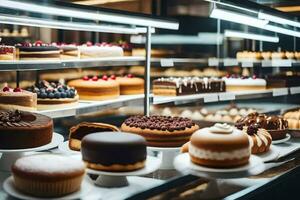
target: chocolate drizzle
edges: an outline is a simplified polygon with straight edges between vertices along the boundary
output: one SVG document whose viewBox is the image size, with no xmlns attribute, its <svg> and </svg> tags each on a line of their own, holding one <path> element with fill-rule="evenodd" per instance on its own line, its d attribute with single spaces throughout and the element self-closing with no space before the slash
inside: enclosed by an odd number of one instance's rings
<svg viewBox="0 0 300 200">
<path fill-rule="evenodd" d="M 190 128 L 196 124 L 191 120 L 187 118 L 178 117 L 162 116 L 148 116 L 150 117 L 144 116 L 133 116 L 127 119 L 124 122 L 127 126 L 132 127 L 144 129 L 158 130 L 165 131 L 171 131 L 169 132 L 184 130 L 187 128 Z"/>
<path fill-rule="evenodd" d="M 18 110 L 14 110 L 16 111 L 1 111 L 0 114 L 0 126 L 7 127 L 19 127 L 23 126 L 27 127 L 31 126 L 31 124 L 22 120 L 22 113 Z"/>
</svg>

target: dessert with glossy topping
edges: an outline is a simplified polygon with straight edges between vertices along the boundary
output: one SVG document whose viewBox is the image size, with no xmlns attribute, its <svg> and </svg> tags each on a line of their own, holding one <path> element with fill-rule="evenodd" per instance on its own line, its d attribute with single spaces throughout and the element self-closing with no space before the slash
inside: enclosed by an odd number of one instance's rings
<svg viewBox="0 0 300 200">
<path fill-rule="evenodd" d="M 61 197 L 79 190 L 85 173 L 85 168 L 84 163 L 80 160 L 69 157 L 59 155 L 51 154 L 41 154 L 37 155 L 26 156 L 21 158 L 16 161 L 12 167 L 12 173 L 14 180 L 14 184 L 17 189 L 24 193 L 37 197 L 50 198 Z"/>
<path fill-rule="evenodd" d="M 15 53 L 16 55 L 15 47 L 12 46 L 0 45 L 0 60 L 15 60 Z"/>
<path fill-rule="evenodd" d="M 138 135 L 127 133 L 117 132 L 103 132 L 101 133 L 96 133 L 90 134 L 84 137 L 82 141 L 81 148 L 82 158 L 86 163 L 87 167 L 92 169 L 104 171 L 132 171 L 143 168 L 145 164 L 147 154 L 146 149 L 146 142 L 144 138 Z"/>
<path fill-rule="evenodd" d="M 60 51 L 58 47 L 56 46 L 51 45 L 43 43 L 42 41 L 36 41 L 35 43 L 31 44 L 32 43 L 17 44 L 16 47 L 16 54 L 18 59 L 21 60 L 59 60 L 60 58 Z"/>
<path fill-rule="evenodd" d="M 123 95 L 141 94 L 145 93 L 144 92 L 144 79 L 136 77 L 135 78 L 132 74 L 128 74 L 128 75 L 121 77 L 117 77 L 116 79 L 117 81 L 120 85 L 120 94 Z"/>
<path fill-rule="evenodd" d="M 249 77 L 233 75 L 227 75 L 227 76 L 222 78 L 223 81 L 224 79 L 226 86 L 226 90 L 229 91 L 236 91 L 255 90 L 265 90 L 267 84 L 265 79 L 257 78 L 256 75 Z"/>
<path fill-rule="evenodd" d="M 112 125 L 108 124 L 92 122 L 83 122 L 79 124 L 70 128 L 69 141 L 69 148 L 76 151 L 80 151 L 81 147 L 81 142 L 83 138 L 87 135 L 98 132 L 116 132 L 120 130 L 116 127 Z"/>
<path fill-rule="evenodd" d="M 192 77 L 176 78 L 170 77 L 172 78 L 160 78 L 153 81 L 153 91 L 154 95 L 167 96 L 175 96 L 186 95 L 202 93 L 217 92 L 225 92 L 225 89 L 226 90 L 224 81 L 221 80 L 217 78 L 206 78 Z"/>
<path fill-rule="evenodd" d="M 37 109 L 37 95 L 31 92 L 29 92 L 20 88 L 14 88 L 14 89 L 7 86 L 7 83 L 6 86 L 1 89 L 0 92 L 0 109 L 6 110 L 10 110 L 15 109 L 26 111 L 33 111 Z"/>
<path fill-rule="evenodd" d="M 192 162 L 196 164 L 214 168 L 231 168 L 241 166 L 247 164 L 251 153 L 248 138 L 246 134 L 232 126 L 225 124 L 218 124 L 218 123 L 213 126 L 208 128 L 204 128 L 197 131 L 191 136 L 190 143 L 188 147 L 189 154 Z"/>
<path fill-rule="evenodd" d="M 52 119 L 46 116 L 39 114 L 32 113 L 15 110 L 10 111 L 0 110 L 0 149 L 19 149 L 32 148 L 42 146 L 47 144 L 51 142 L 52 138 L 53 130 L 53 123 Z"/>
<path fill-rule="evenodd" d="M 120 93 L 120 88 L 119 84 L 115 79 L 115 77 L 109 77 L 105 75 L 101 76 L 103 77 L 95 76 L 85 76 L 81 79 L 73 80 L 69 82 L 69 86 L 74 87 L 77 91 L 79 95 L 80 100 L 101 100 L 114 99 L 119 97 Z"/>
<path fill-rule="evenodd" d="M 121 131 L 133 133 L 143 136 L 146 140 L 148 146 L 165 147 L 178 147 L 189 141 L 190 136 L 197 130 L 199 129 L 199 126 L 197 125 L 191 120 L 187 118 L 164 116 L 133 116 L 125 120 L 121 127 Z"/>
<path fill-rule="evenodd" d="M 41 81 L 32 86 L 26 89 L 29 91 L 37 94 L 37 106 L 38 110 L 47 110 L 63 108 L 66 106 L 75 106 L 78 102 L 79 96 L 78 98 L 77 92 L 75 89 L 59 82 L 53 82 Z"/>
</svg>

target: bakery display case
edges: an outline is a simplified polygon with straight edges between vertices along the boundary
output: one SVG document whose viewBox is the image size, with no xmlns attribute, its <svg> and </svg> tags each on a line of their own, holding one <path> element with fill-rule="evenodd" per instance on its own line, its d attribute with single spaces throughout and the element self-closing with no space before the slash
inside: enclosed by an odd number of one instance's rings
<svg viewBox="0 0 300 200">
<path fill-rule="evenodd" d="M 226 0 L 129 1 L 29 0 L 0 0 L 0 155 L 0 199 L 18 198 L 23 199 L 167 199 L 257 199 L 263 194 L 267 196 L 276 191 L 278 184 L 297 184 L 300 143 L 299 103 L 300 89 L 298 37 L 300 37 L 297 12 L 294 16 L 280 10 L 282 1 L 265 2 Z M 298 195 L 294 187 L 284 187 L 284 194 Z"/>
</svg>

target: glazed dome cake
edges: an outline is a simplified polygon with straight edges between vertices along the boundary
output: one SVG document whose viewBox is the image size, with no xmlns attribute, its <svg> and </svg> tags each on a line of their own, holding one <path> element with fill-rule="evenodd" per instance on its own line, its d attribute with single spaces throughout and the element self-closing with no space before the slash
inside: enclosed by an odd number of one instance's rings
<svg viewBox="0 0 300 200">
<path fill-rule="evenodd" d="M 146 140 L 148 146 L 163 147 L 179 147 L 188 141 L 189 141 L 190 137 L 195 131 L 199 129 L 199 126 L 197 125 L 191 120 L 187 118 L 166 116 L 133 116 L 125 120 L 120 129 L 124 132 L 134 133 L 143 136 Z"/>
<path fill-rule="evenodd" d="M 204 128 L 197 131 L 191 136 L 190 143 L 188 149 L 191 160 L 194 164 L 215 168 L 231 168 L 241 166 L 247 164 L 251 154 L 249 140 L 246 134 L 239 130 L 229 125 L 225 124 L 218 124 L 218 123 L 213 126 L 208 128 Z"/>
<path fill-rule="evenodd" d="M 87 167 L 95 170 L 108 171 L 132 171 L 143 168 L 145 164 L 147 154 L 146 149 L 146 142 L 144 138 L 140 136 L 134 134 L 118 132 L 103 132 L 101 133 L 96 133 L 90 134 L 84 137 L 82 141 L 81 146 L 82 159 L 86 162 Z"/>
<path fill-rule="evenodd" d="M 32 148 L 42 146 L 47 144 L 51 142 L 52 138 L 53 130 L 53 123 L 52 119 L 46 116 L 39 114 L 15 110 L 16 111 L 10 111 L 0 110 L 0 149 L 19 149 Z"/>
</svg>

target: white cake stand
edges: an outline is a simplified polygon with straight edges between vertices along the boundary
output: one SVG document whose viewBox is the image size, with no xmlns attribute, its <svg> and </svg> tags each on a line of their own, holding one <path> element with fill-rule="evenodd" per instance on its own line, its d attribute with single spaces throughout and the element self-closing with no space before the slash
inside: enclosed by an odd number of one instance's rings
<svg viewBox="0 0 300 200">
<path fill-rule="evenodd" d="M 188 153 L 178 155 L 174 160 L 175 169 L 183 173 L 186 173 L 201 177 L 204 177 L 210 180 L 207 186 L 206 190 L 201 193 L 201 197 L 198 198 L 209 199 L 219 199 L 222 197 L 222 193 L 219 189 L 219 187 L 217 179 L 222 179 L 241 178 L 259 174 L 265 170 L 265 166 L 262 159 L 256 156 L 252 155 L 249 160 L 249 164 L 245 165 L 245 166 L 227 169 L 223 169 L 211 168 L 197 165 L 191 162 L 190 157 Z"/>
<path fill-rule="evenodd" d="M 63 136 L 57 133 L 53 133 L 52 141 L 48 144 L 43 146 L 33 148 L 21 149 L 0 149 L 0 153 L 2 153 L 2 155 L 0 161 L 0 171 L 10 171 L 11 166 L 12 166 L 17 159 L 23 156 L 26 152 L 30 152 L 41 151 L 51 149 L 56 147 L 61 143 L 65 140 L 64 139 Z"/>
<path fill-rule="evenodd" d="M 287 142 L 289 139 L 290 141 L 291 135 L 290 134 L 286 134 L 286 137 L 282 139 L 278 140 L 274 140 L 273 139 L 272 144 L 279 144 Z"/>
<path fill-rule="evenodd" d="M 141 169 L 129 172 L 114 172 L 100 171 L 91 169 L 87 169 L 87 174 L 99 175 L 95 182 L 95 185 L 102 187 L 121 187 L 128 186 L 129 184 L 126 176 L 136 176 L 145 175 L 153 172 L 157 170 L 161 164 L 161 160 L 157 158 L 151 156 L 147 156 L 147 161 L 146 159 L 145 167 Z"/>
<path fill-rule="evenodd" d="M 148 150 L 154 152 L 160 152 L 159 156 L 160 156 L 162 162 L 160 168 L 158 169 L 164 169 L 162 170 L 169 169 L 174 169 L 173 162 L 174 164 L 174 159 L 179 153 L 180 155 L 180 147 L 152 147 L 148 146 L 147 149 Z"/>
<path fill-rule="evenodd" d="M 277 147 L 273 145 L 271 145 L 269 151 L 266 152 L 266 153 L 255 155 L 259 157 L 264 161 L 262 162 L 268 162 L 274 160 L 276 160 L 277 159 L 279 155 L 279 151 Z"/>
<path fill-rule="evenodd" d="M 16 189 L 15 184 L 14 186 L 14 181 L 12 176 L 10 176 L 4 181 L 3 186 L 4 191 L 10 195 L 16 198 L 26 200 L 50 200 L 54 198 L 43 198 L 34 197 L 28 194 L 23 193 Z M 90 192 L 92 188 L 92 184 L 89 182 L 87 178 L 84 178 L 79 191 L 73 193 L 62 197 L 55 198 L 57 200 L 68 200 L 79 199 L 85 196 Z"/>
<path fill-rule="evenodd" d="M 62 153 L 67 154 L 80 154 L 80 151 L 75 151 L 70 149 L 69 146 L 69 141 L 65 141 L 65 142 L 59 144 L 58 147 L 58 148 Z"/>
</svg>

